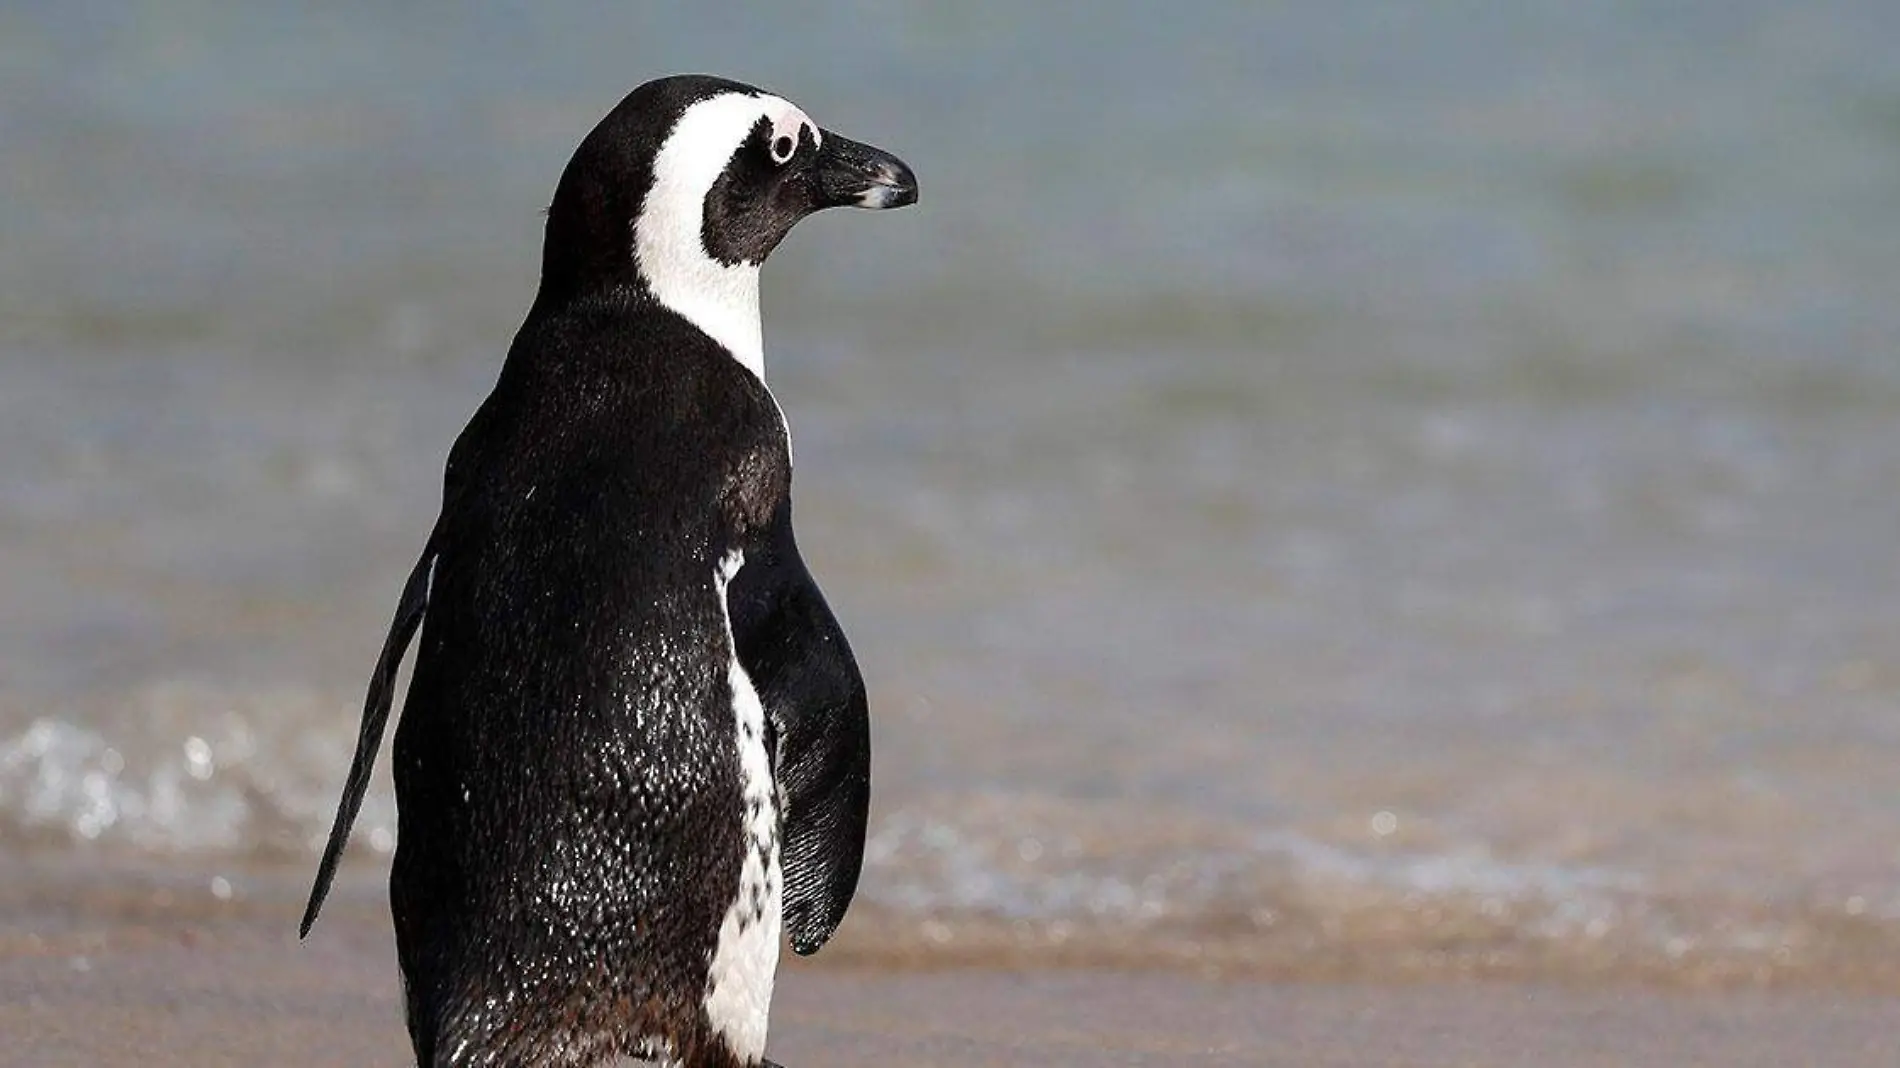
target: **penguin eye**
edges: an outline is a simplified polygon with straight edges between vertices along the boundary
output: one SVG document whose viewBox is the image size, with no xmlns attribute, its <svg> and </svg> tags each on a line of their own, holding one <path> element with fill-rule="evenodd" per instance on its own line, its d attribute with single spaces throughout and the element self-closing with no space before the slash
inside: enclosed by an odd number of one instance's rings
<svg viewBox="0 0 1900 1068">
<path fill-rule="evenodd" d="M 780 135 L 771 144 L 771 154 L 774 162 L 782 165 L 790 160 L 796 149 L 797 143 L 795 139 L 787 135 Z"/>
</svg>

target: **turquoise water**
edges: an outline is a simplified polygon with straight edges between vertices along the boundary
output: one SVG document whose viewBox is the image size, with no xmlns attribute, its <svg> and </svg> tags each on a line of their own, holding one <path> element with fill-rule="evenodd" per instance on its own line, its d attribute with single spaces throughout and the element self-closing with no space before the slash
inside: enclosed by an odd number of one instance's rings
<svg viewBox="0 0 1900 1068">
<path fill-rule="evenodd" d="M 541 210 L 572 145 L 628 87 L 672 70 L 714 70 L 783 92 L 831 127 L 902 154 L 922 177 L 921 207 L 888 217 L 826 216 L 802 227 L 766 270 L 767 365 L 798 442 L 800 533 L 874 688 L 879 788 L 866 897 L 904 915 L 1215 926 L 1329 916 L 1471 914 L 1534 944 L 1610 944 L 1661 956 L 1810 954 L 1836 921 L 1900 932 L 1900 146 L 1900 8 L 1880 3 L 1644 5 L 1246 5 L 1041 7 L 859 3 L 793 15 L 706 3 L 666 15 L 599 3 L 525 15 L 495 6 L 30 6 L 0 19 L 0 839 L 12 851 L 309 862 L 346 767 L 361 689 L 406 567 L 435 510 L 442 455 L 490 380 L 535 283 Z M 367 869 L 394 833 L 386 784 L 358 830 Z"/>
</svg>

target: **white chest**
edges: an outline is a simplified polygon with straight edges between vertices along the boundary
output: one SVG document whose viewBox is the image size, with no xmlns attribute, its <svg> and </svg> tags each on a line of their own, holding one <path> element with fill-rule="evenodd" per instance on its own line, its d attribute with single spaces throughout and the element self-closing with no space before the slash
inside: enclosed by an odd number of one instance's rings
<svg viewBox="0 0 1900 1068">
<path fill-rule="evenodd" d="M 737 895 L 722 921 L 709 970 L 703 1004 L 709 1020 L 740 1058 L 752 1060 L 763 1057 L 772 991 L 781 938 L 783 881 L 780 866 L 779 817 L 775 786 L 765 742 L 765 714 L 758 695 L 738 658 L 732 642 L 729 613 L 726 618 L 728 649 L 733 650 L 728 670 L 741 775 L 745 844 Z M 745 561 L 737 550 L 723 559 L 713 579 L 723 611 L 727 586 Z"/>
</svg>

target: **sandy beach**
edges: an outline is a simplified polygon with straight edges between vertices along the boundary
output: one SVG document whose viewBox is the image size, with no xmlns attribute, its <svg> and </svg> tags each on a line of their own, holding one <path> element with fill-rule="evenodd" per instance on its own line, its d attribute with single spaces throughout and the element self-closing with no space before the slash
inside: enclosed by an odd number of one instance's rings
<svg viewBox="0 0 1900 1068">
<path fill-rule="evenodd" d="M 1544 1068 L 1887 1066 L 1900 1050 L 1900 1000 L 1886 992 L 1824 988 L 1689 990 L 1629 979 L 1583 984 L 1457 980 L 1207 979 L 1165 969 L 1139 971 L 1025 967 L 1021 962 L 872 968 L 846 943 L 844 953 L 784 966 L 773 1021 L 772 1055 L 792 1068 L 1160 1065 L 1495 1066 L 1538 1065 Z M 278 894 L 218 901 L 200 884 L 114 895 L 125 873 L 74 885 L 67 870 L 0 896 L 0 1026 L 7 1065 L 278 1065 L 307 1068 L 408 1064 L 390 932 L 360 877 L 302 945 L 292 931 L 293 900 Z"/>
<path fill-rule="evenodd" d="M 1900 1003 L 1888 998 L 1810 992 L 1709 994 L 1493 984 L 1219 983 L 1168 975 L 998 971 L 880 972 L 819 966 L 787 968 L 774 1016 L 772 1055 L 793 1068 L 874 1066 L 1150 1065 L 1505 1066 L 1724 1066 L 1885 1066 L 1900 1052 Z M 393 963 L 386 942 L 361 929 L 299 947 L 289 938 L 184 931 L 87 954 L 12 952 L 0 960 L 0 1031 L 8 1035 L 6 1063 L 20 1065 L 277 1065 L 307 1067 L 408 1064 Z"/>
</svg>

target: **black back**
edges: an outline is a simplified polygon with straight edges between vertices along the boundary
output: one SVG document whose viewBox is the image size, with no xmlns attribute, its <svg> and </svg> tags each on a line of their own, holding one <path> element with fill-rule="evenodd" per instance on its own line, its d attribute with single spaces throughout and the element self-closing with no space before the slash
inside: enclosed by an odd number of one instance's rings
<svg viewBox="0 0 1900 1068">
<path fill-rule="evenodd" d="M 760 543 L 771 516 L 787 498 L 789 467 L 777 410 L 761 384 L 719 348 L 671 314 L 596 304 L 525 326 L 497 388 L 450 457 L 450 500 L 435 535 L 437 561 L 411 689 L 393 750 L 401 812 L 391 898 L 414 1015 L 480 1034 L 503 1034 L 522 1019 L 574 1019 L 576 1036 L 612 1031 L 614 1005 L 645 1004 L 670 1033 L 692 1034 L 719 920 L 736 894 L 742 847 L 726 624 L 712 578 L 724 553 Z M 508 1010 L 489 1019 L 499 992 L 511 996 Z"/>
</svg>

